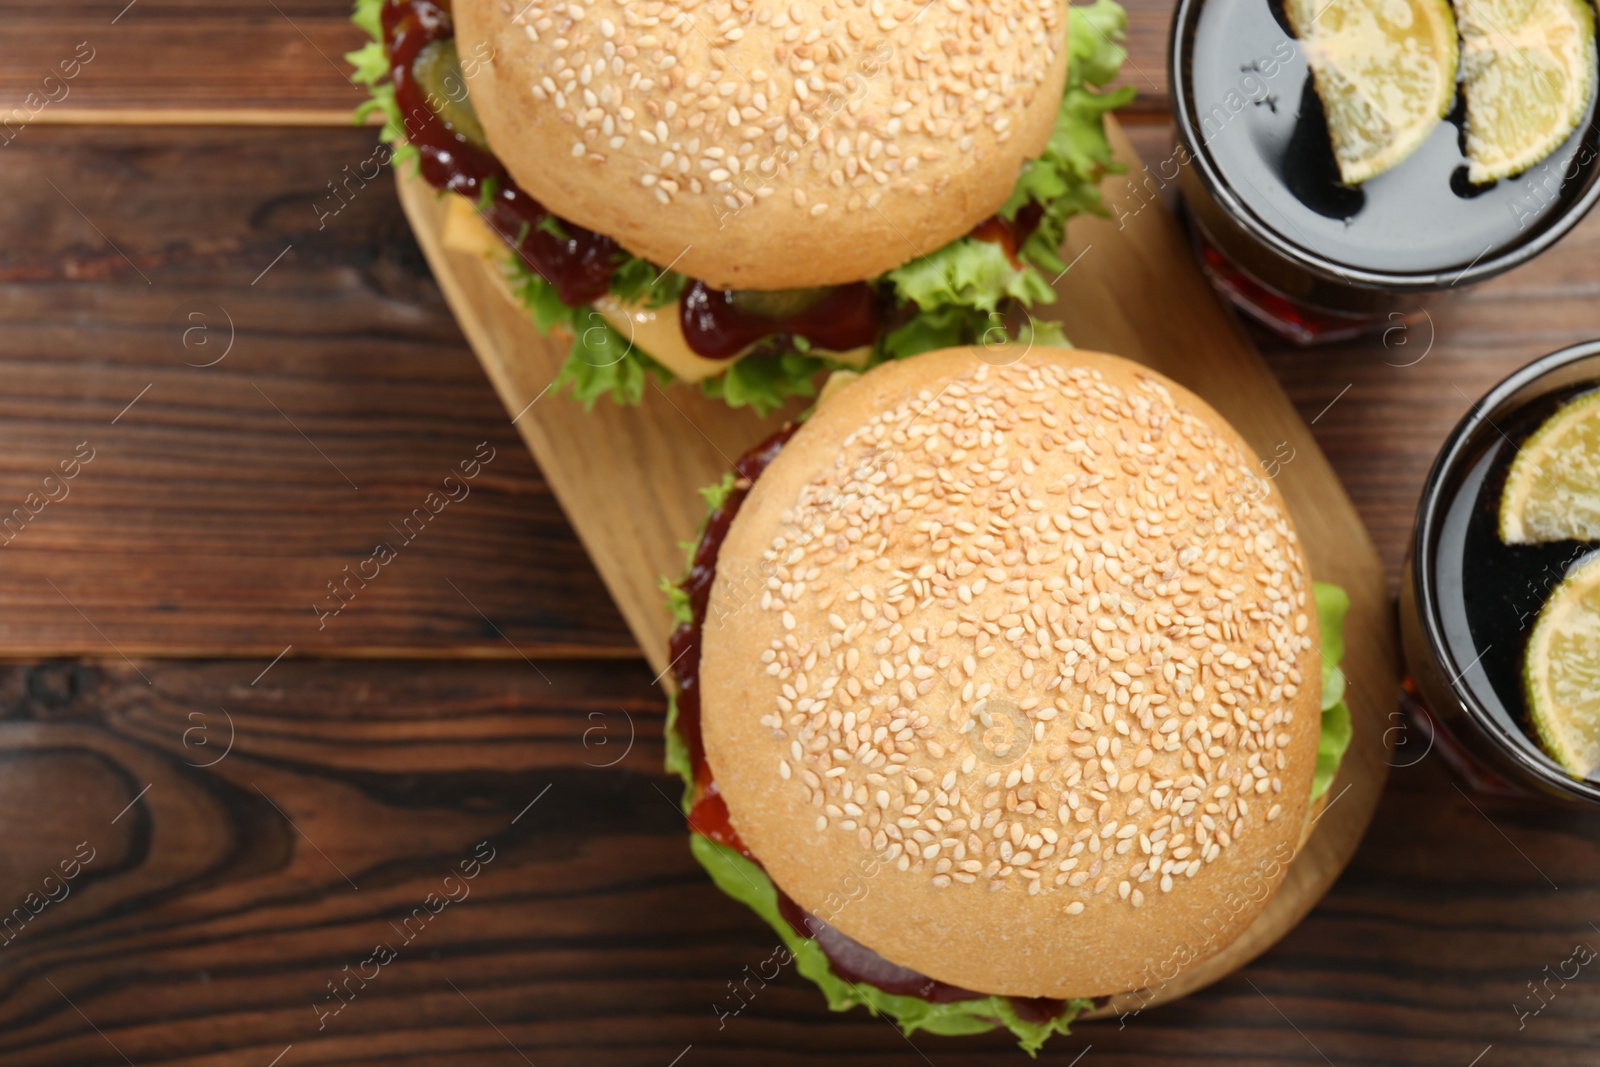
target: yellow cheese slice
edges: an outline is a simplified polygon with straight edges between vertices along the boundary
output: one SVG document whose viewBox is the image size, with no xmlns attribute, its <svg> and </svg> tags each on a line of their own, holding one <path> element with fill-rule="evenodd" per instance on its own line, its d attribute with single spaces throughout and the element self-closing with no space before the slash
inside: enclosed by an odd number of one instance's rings
<svg viewBox="0 0 1600 1067">
<path fill-rule="evenodd" d="M 668 369 L 681 381 L 693 383 L 723 373 L 733 359 L 708 359 L 697 354 L 688 345 L 682 334 L 677 301 L 654 308 L 625 304 L 608 293 L 596 300 L 593 306 L 609 325 L 645 354 Z M 458 252 L 481 255 L 495 262 L 508 251 L 506 243 L 483 219 L 469 200 L 461 195 L 449 195 L 441 239 L 444 246 Z M 864 368 L 871 354 L 871 345 L 841 352 L 812 349 L 817 356 L 860 369 Z M 515 302 L 508 287 L 503 287 L 508 297 Z"/>
<path fill-rule="evenodd" d="M 445 247 L 458 252 L 479 254 L 488 257 L 503 255 L 507 247 L 506 242 L 482 219 L 471 202 L 462 196 L 452 194 L 447 197 L 447 208 L 441 235 L 441 241 Z"/>
<path fill-rule="evenodd" d="M 723 373 L 732 361 L 707 359 L 693 352 L 686 343 L 681 330 L 678 302 L 674 301 L 653 309 L 637 305 L 627 305 L 608 293 L 594 302 L 595 309 L 616 330 L 633 345 L 672 372 L 679 380 L 692 383 Z"/>
</svg>

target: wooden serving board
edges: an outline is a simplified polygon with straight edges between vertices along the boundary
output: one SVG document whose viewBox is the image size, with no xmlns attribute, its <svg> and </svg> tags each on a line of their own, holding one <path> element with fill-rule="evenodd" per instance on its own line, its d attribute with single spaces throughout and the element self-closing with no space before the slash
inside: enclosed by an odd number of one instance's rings
<svg viewBox="0 0 1600 1067">
<path fill-rule="evenodd" d="M 1112 123 L 1113 144 L 1131 176 L 1108 176 L 1102 189 L 1115 217 L 1074 219 L 1062 258 L 1073 265 L 1055 286 L 1061 299 L 1042 314 L 1060 319 L 1074 344 L 1139 360 L 1200 393 L 1236 426 L 1262 457 L 1278 457 L 1282 466 L 1273 484 L 1283 493 L 1318 579 L 1342 585 L 1350 595 L 1344 662 L 1355 736 L 1323 813 L 1275 896 L 1253 925 L 1226 950 L 1144 998 L 1121 997 L 1101 1014 L 1164 1002 L 1218 980 L 1268 948 L 1300 920 L 1331 885 L 1354 851 L 1375 807 L 1389 768 L 1386 737 L 1396 705 L 1398 644 L 1383 570 L 1364 527 L 1314 439 L 1233 317 L 1211 292 L 1173 218 L 1160 201 L 1134 188 L 1141 164 L 1119 127 Z M 479 256 L 448 249 L 440 240 L 446 205 L 421 179 L 401 173 L 399 194 L 434 274 L 492 382 L 589 552 L 654 671 L 665 674 L 670 618 L 658 588 L 660 575 L 679 575 L 685 558 L 681 543 L 692 537 L 705 511 L 696 489 L 716 481 L 739 454 L 782 422 L 782 413 L 765 420 L 700 397 L 692 388 L 650 386 L 638 408 L 620 408 L 603 399 L 590 411 L 549 389 L 568 345 L 540 336 L 523 310 L 508 301 L 496 267 Z"/>
</svg>

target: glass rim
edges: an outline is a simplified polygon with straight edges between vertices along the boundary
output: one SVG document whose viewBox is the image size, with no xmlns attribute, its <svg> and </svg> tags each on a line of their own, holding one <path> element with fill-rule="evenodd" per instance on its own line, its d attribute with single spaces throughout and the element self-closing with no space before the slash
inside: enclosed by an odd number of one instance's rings
<svg viewBox="0 0 1600 1067">
<path fill-rule="evenodd" d="M 1168 37 L 1168 87 L 1175 130 L 1210 197 L 1225 209 L 1230 219 L 1279 256 L 1330 281 L 1377 290 L 1428 293 L 1477 283 L 1531 260 L 1563 238 L 1600 199 L 1600 146 L 1585 165 L 1588 169 L 1583 190 L 1565 210 L 1554 215 L 1530 237 L 1475 260 L 1460 270 L 1422 271 L 1387 271 L 1348 265 L 1304 247 L 1265 222 L 1225 179 L 1203 140 L 1196 136 L 1195 103 L 1186 75 L 1193 50 L 1183 48 L 1184 41 L 1193 42 L 1193 29 L 1207 0 L 1178 0 Z M 1600 104 L 1591 101 L 1590 109 L 1600 115 Z M 1581 123 L 1571 136 L 1585 129 Z"/>
<path fill-rule="evenodd" d="M 1411 572 L 1417 619 L 1435 666 L 1445 671 L 1450 679 L 1459 679 L 1473 664 L 1458 665 L 1446 642 L 1433 570 L 1439 530 L 1452 499 L 1444 492 L 1476 450 L 1470 447 L 1478 431 L 1511 402 L 1524 403 L 1571 382 L 1560 382 L 1540 388 L 1551 375 L 1585 361 L 1596 360 L 1593 379 L 1600 383 L 1600 339 L 1569 346 L 1534 361 L 1507 376 L 1476 401 L 1454 427 L 1438 453 L 1424 483 L 1418 505 L 1411 543 Z M 1471 689 L 1451 681 L 1448 688 L 1459 706 L 1477 728 L 1520 768 L 1562 794 L 1600 804 L 1600 782 L 1572 778 L 1526 733 L 1519 730 L 1515 736 L 1485 708 Z"/>
</svg>

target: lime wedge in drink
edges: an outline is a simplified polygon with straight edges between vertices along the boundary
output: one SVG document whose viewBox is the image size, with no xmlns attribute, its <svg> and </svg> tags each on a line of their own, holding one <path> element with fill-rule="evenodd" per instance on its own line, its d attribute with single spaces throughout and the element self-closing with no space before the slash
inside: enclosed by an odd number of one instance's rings
<svg viewBox="0 0 1600 1067">
<path fill-rule="evenodd" d="M 1572 134 L 1587 110 L 1596 82 L 1595 18 L 1587 0 L 1455 0 L 1463 41 L 1464 94 L 1466 101 L 1466 144 L 1470 181 L 1481 184 L 1519 174 L 1544 159 Z"/>
<path fill-rule="evenodd" d="M 1287 0 L 1285 9 L 1312 70 L 1316 92 L 1322 101 L 1342 182 L 1353 186 L 1385 172 L 1416 149 L 1450 109 L 1454 94 L 1458 55 L 1455 23 L 1447 0 Z"/>
<path fill-rule="evenodd" d="M 1530 636 L 1524 662 L 1524 686 L 1530 717 L 1544 750 L 1575 778 L 1583 778 L 1600 766 L 1600 557 L 1589 558 L 1560 583 L 1541 611 Z"/>
<path fill-rule="evenodd" d="M 1564 404 L 1531 434 L 1518 451 L 1510 467 L 1502 494 L 1499 512 L 1499 535 L 1506 544 L 1541 543 L 1564 540 L 1600 540 L 1600 390 L 1580 395 Z"/>
</svg>

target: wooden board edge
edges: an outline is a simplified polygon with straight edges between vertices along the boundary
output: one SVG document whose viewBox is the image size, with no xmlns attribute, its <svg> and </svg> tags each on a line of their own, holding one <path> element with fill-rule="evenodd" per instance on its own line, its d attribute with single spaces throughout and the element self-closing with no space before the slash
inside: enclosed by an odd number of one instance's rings
<svg viewBox="0 0 1600 1067">
<path fill-rule="evenodd" d="M 1330 792 L 1331 802 L 1288 868 L 1282 884 L 1256 920 L 1229 946 L 1158 988 L 1116 998 L 1098 1016 L 1151 1007 L 1189 994 L 1227 976 L 1275 944 L 1317 904 L 1350 860 L 1376 808 L 1388 770 L 1386 731 L 1398 683 L 1397 639 L 1386 580 L 1370 538 L 1332 469 L 1236 320 L 1220 304 L 1190 260 L 1185 257 L 1183 296 L 1199 309 L 1200 332 L 1208 332 L 1212 343 L 1238 348 L 1255 370 L 1250 387 L 1285 412 L 1306 451 L 1302 472 L 1324 484 L 1323 499 L 1310 521 L 1336 515 L 1342 552 L 1336 572 L 1317 575 L 1338 582 L 1352 597 L 1346 625 L 1346 664 L 1358 666 L 1347 690 L 1355 737 Z M 509 413 L 521 412 L 529 402 L 528 393 L 507 370 L 507 362 L 489 349 L 489 331 L 474 317 L 456 266 L 486 274 L 472 285 L 500 289 L 494 266 L 480 259 L 457 259 L 440 245 L 436 228 L 442 211 L 431 188 L 398 174 L 402 199 L 431 267 Z M 640 631 L 650 621 L 618 602 L 654 669 L 665 668 L 664 635 Z M 1156 207 L 1141 225 L 1167 228 L 1159 237 L 1171 263 L 1177 246 L 1187 247 L 1165 207 Z M 544 460 L 545 444 L 530 426 L 518 425 L 560 498 L 559 475 Z M 1140 163 L 1113 120 L 1108 125 L 1120 159 L 1136 168 Z M 609 586 L 622 561 L 597 557 L 596 562 Z M 582 523 L 574 524 L 587 545 Z M 1113 352 L 1115 346 L 1091 345 Z"/>
<path fill-rule="evenodd" d="M 679 576 L 686 562 L 677 541 L 692 534 L 704 516 L 704 505 L 695 490 L 720 478 L 746 446 L 733 442 L 766 436 L 762 421 L 749 411 L 733 412 L 691 390 L 648 388 L 640 406 L 623 408 L 604 398 L 587 412 L 569 395 L 548 396 L 568 343 L 541 336 L 521 306 L 511 299 L 499 266 L 478 255 L 444 247 L 441 232 L 447 205 L 431 187 L 402 167 L 396 173 L 401 202 L 439 284 L 486 373 L 589 554 L 644 655 L 658 676 L 668 667 L 667 640 L 674 624 L 656 582 L 662 575 Z M 656 464 L 656 470 L 706 469 L 706 477 L 681 491 L 661 492 L 655 484 L 644 484 L 624 508 L 613 506 L 609 516 L 583 522 L 573 512 L 595 502 L 593 485 L 618 463 Z M 590 455 L 572 445 L 580 437 L 604 455 Z M 648 582 L 638 580 L 643 559 L 652 571 Z M 515 353 L 500 354 L 496 346 L 517 345 Z"/>
</svg>

